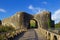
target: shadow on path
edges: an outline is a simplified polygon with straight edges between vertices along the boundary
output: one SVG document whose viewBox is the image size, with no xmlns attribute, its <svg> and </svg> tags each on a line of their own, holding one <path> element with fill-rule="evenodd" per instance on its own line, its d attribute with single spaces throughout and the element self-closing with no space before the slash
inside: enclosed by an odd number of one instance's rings
<svg viewBox="0 0 60 40">
<path fill-rule="evenodd" d="M 35 30 L 34 29 L 35 35 L 35 40 L 38 40 L 38 36 Z"/>
<path fill-rule="evenodd" d="M 24 39 L 24 34 L 25 32 L 23 32 L 14 37 L 14 38 L 10 38 L 9 40 L 21 40 L 20 38 L 23 38 L 22 40 L 38 40 L 38 36 L 35 30 L 34 29 L 31 29 L 28 31 L 27 35 L 25 35 L 27 37 L 27 39 Z M 31 38 L 31 36 L 30 35 L 33 35 L 33 37 Z M 30 33 L 30 35 L 28 35 L 28 33 Z M 27 35 L 28 35 L 28 36 Z M 29 36 L 29 37 L 28 37 Z"/>
<path fill-rule="evenodd" d="M 10 38 L 7 40 L 18 40 L 23 36 L 25 32 L 23 32 L 21 33 L 16 36 L 13 37 L 15 38 Z"/>
</svg>

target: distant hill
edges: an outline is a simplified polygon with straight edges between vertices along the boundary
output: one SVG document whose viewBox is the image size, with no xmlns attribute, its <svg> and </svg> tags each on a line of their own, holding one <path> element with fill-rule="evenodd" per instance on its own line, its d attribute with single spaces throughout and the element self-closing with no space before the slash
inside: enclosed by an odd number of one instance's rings
<svg viewBox="0 0 60 40">
<path fill-rule="evenodd" d="M 60 22 L 56 24 L 55 23 L 55 28 L 60 28 Z"/>
</svg>

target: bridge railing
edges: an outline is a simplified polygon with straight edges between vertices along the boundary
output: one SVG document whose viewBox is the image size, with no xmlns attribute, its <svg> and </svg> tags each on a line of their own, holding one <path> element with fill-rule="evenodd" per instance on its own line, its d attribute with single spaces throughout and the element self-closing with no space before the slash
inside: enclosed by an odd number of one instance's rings
<svg viewBox="0 0 60 40">
<path fill-rule="evenodd" d="M 3 40 L 1 39 L 6 40 L 8 39 L 6 38 L 11 38 L 12 36 L 12 38 L 18 34 L 19 34 L 27 30 L 21 29 L 17 29 L 17 30 L 6 32 L 4 32 L 0 33 L 0 40 Z"/>
<path fill-rule="evenodd" d="M 40 34 L 48 40 L 60 40 L 60 35 L 59 34 L 52 31 L 53 30 L 48 30 L 41 28 L 38 29 Z"/>
</svg>

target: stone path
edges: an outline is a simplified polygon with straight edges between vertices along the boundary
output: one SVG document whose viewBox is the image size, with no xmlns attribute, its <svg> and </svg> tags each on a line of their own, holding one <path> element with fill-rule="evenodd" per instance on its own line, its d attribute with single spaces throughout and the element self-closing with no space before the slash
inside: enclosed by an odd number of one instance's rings
<svg viewBox="0 0 60 40">
<path fill-rule="evenodd" d="M 36 34 L 39 34 L 37 33 L 36 32 L 34 29 L 29 29 L 28 31 L 23 34 L 17 36 L 12 40 L 46 40 L 44 38 Z"/>
</svg>

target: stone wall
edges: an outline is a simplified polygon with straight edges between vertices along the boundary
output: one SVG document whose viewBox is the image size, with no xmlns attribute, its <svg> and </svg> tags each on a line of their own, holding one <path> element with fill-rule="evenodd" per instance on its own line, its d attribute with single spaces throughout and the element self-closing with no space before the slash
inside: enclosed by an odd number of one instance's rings
<svg viewBox="0 0 60 40">
<path fill-rule="evenodd" d="M 60 40 L 60 35 L 59 34 L 52 31 L 41 28 L 35 30 L 38 32 L 39 32 L 39 34 L 40 34 L 44 37 L 42 38 L 46 38 L 48 40 Z"/>
<path fill-rule="evenodd" d="M 5 25 L 11 25 L 17 29 L 23 27 L 27 28 L 31 25 L 29 24 L 30 20 L 32 20 L 33 19 L 37 21 L 38 27 L 45 28 L 43 29 L 48 29 L 48 26 L 51 27 L 55 26 L 54 25 L 54 23 L 51 19 L 51 12 L 46 11 L 42 11 L 44 12 L 41 12 L 35 15 L 32 15 L 25 12 L 18 12 L 14 15 L 10 17 L 3 20 L 2 19 L 2 24 Z M 52 24 L 53 24 L 53 25 L 52 26 Z"/>
<path fill-rule="evenodd" d="M 34 17 L 37 21 L 38 22 L 38 26 L 45 29 L 48 29 L 49 26 L 50 28 L 52 24 L 53 27 L 52 23 L 53 23 L 51 19 L 51 12 L 45 11 L 42 12 L 35 15 L 34 16 Z"/>
<path fill-rule="evenodd" d="M 3 20 L 2 21 L 2 25 L 9 25 L 7 26 L 12 25 L 14 27 L 16 28 L 14 29 L 21 29 L 28 30 L 26 29 L 30 26 L 29 22 L 30 24 L 30 20 L 33 20 L 31 19 L 36 20 L 37 24 L 38 24 L 38 28 L 37 31 L 41 33 L 39 34 L 41 34 L 48 39 L 51 38 L 49 39 L 53 40 L 53 39 L 56 35 L 57 39 L 59 39 L 60 40 L 60 36 L 58 34 L 51 32 L 48 30 L 47 30 L 49 25 L 49 27 L 54 27 L 54 21 L 51 20 L 51 12 L 45 11 L 44 11 L 40 13 L 35 15 L 32 15 L 25 12 L 18 12 L 14 15 L 10 17 Z M 49 35 L 50 35 L 50 36 L 49 37 Z M 52 35 L 53 35 L 53 36 L 52 37 Z"/>
<path fill-rule="evenodd" d="M 14 27 L 16 28 L 14 29 L 20 29 L 18 28 L 22 29 L 28 27 L 29 21 L 29 20 L 33 18 L 33 16 L 25 12 L 17 12 L 17 13 L 9 18 L 7 18 L 3 20 L 2 21 L 2 25 L 9 25 L 7 26 L 12 25 Z"/>
</svg>

